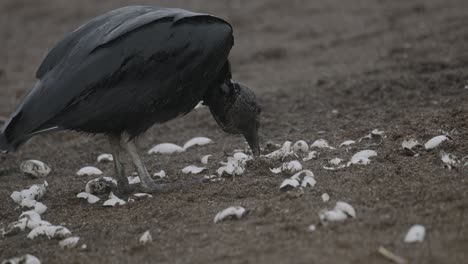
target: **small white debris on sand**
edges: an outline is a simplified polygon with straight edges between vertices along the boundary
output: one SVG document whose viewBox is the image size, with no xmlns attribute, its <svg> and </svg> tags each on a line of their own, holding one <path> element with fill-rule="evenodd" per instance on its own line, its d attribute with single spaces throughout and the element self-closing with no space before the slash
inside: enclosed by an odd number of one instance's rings
<svg viewBox="0 0 468 264">
<path fill-rule="evenodd" d="M 302 170 L 302 166 L 300 162 L 296 160 L 292 160 L 294 161 L 284 162 L 281 168 L 284 173 L 284 171 L 290 173 L 295 173 Z"/>
<path fill-rule="evenodd" d="M 247 212 L 248 211 L 244 208 L 239 206 L 233 206 L 223 210 L 216 214 L 215 218 L 214 219 L 214 223 L 218 223 L 218 222 L 230 219 L 241 219 Z"/>
<path fill-rule="evenodd" d="M 313 151 L 309 152 L 307 156 L 302 159 L 303 161 L 307 161 L 317 158 L 318 154 L 318 152 L 316 151 Z"/>
<path fill-rule="evenodd" d="M 347 166 L 344 164 L 340 164 L 344 161 L 342 159 L 338 158 L 333 158 L 328 162 L 330 166 L 324 166 L 323 168 L 327 170 L 336 170 L 341 169 Z"/>
<path fill-rule="evenodd" d="M 150 194 L 146 193 L 135 193 L 133 196 L 140 199 L 145 198 L 152 198 L 154 197 Z"/>
<path fill-rule="evenodd" d="M 85 191 L 88 193 L 93 194 L 102 194 L 107 193 L 113 190 L 117 187 L 117 181 L 114 179 L 110 177 L 99 177 L 88 182 L 85 187 Z"/>
<path fill-rule="evenodd" d="M 162 143 L 156 145 L 148 151 L 148 154 L 169 154 L 183 152 L 185 151 L 183 147 L 177 145 L 172 143 Z"/>
<path fill-rule="evenodd" d="M 316 226 L 312 224 L 313 225 L 309 225 L 307 229 L 309 232 L 313 232 L 316 231 Z"/>
<path fill-rule="evenodd" d="M 416 149 L 421 147 L 422 149 L 422 145 L 415 139 L 407 139 L 409 140 L 404 140 L 402 143 L 402 147 L 406 154 L 414 156 L 418 156 L 419 154 L 416 150 Z"/>
<path fill-rule="evenodd" d="M 450 170 L 455 168 L 459 167 L 461 163 L 459 159 L 453 154 L 447 153 L 443 151 L 440 152 L 441 158 L 441 159 L 444 163 L 444 167 Z"/>
<path fill-rule="evenodd" d="M 282 172 L 282 171 L 281 167 L 277 167 L 279 168 L 270 168 L 270 171 L 275 174 L 278 174 Z"/>
<path fill-rule="evenodd" d="M 366 165 L 370 163 L 371 162 L 370 158 L 373 157 L 377 156 L 377 154 L 375 151 L 371 150 L 363 150 L 353 155 L 350 162 L 348 162 L 347 166 L 349 166 L 352 164 L 357 164 Z"/>
<path fill-rule="evenodd" d="M 312 148 L 316 147 L 315 148 L 325 149 L 323 148 L 334 149 L 336 148 L 330 146 L 326 140 L 322 139 L 317 139 L 319 140 L 314 141 L 310 147 Z"/>
<path fill-rule="evenodd" d="M 182 173 L 187 174 L 197 174 L 205 170 L 205 168 L 204 167 L 200 167 L 192 165 L 190 165 L 182 169 Z"/>
<path fill-rule="evenodd" d="M 167 177 L 165 176 L 167 176 L 165 171 L 163 170 L 162 170 L 158 172 L 153 174 L 153 177 L 157 177 L 162 179 L 165 178 Z"/>
<path fill-rule="evenodd" d="M 246 162 L 252 158 L 241 152 L 236 152 L 232 157 L 228 157 L 227 162 L 221 162 L 219 163 L 223 166 L 217 169 L 217 174 L 222 177 L 224 173 L 225 173 L 232 176 L 239 175 L 243 174 L 245 172 Z"/>
<path fill-rule="evenodd" d="M 313 171 L 307 170 L 303 170 L 284 180 L 280 186 L 280 190 L 284 191 L 288 191 L 295 188 L 300 186 L 303 187 L 314 187 L 316 183 L 316 181 L 312 172 Z"/>
<path fill-rule="evenodd" d="M 34 239 L 40 236 L 45 236 L 49 238 L 57 238 L 62 239 L 67 237 L 72 234 L 71 233 L 68 229 L 62 226 L 54 226 L 50 225 L 52 226 L 39 226 L 30 231 L 30 232 L 27 236 L 28 239 Z"/>
<path fill-rule="evenodd" d="M 128 183 L 132 185 L 133 184 L 137 184 L 141 182 L 140 177 L 138 176 L 129 176 L 128 178 L 127 176 L 128 182 Z"/>
<path fill-rule="evenodd" d="M 114 195 L 111 191 L 110 193 L 109 195 L 109 199 L 104 202 L 103 206 L 106 207 L 113 207 L 117 205 L 125 205 L 126 203 L 127 202 L 123 200 Z"/>
<path fill-rule="evenodd" d="M 139 239 L 139 243 L 144 244 L 151 243 L 153 240 L 151 235 L 149 231 L 150 230 L 148 230 L 144 232 Z"/>
<path fill-rule="evenodd" d="M 413 225 L 409 230 L 406 235 L 403 242 L 408 243 L 420 242 L 424 241 L 425 233 L 425 227 L 421 225 Z"/>
<path fill-rule="evenodd" d="M 41 264 L 40 260 L 36 257 L 32 255 L 28 254 L 26 254 L 26 255 L 9 259 L 3 261 L 2 264 Z"/>
<path fill-rule="evenodd" d="M 437 148 L 438 146 L 444 142 L 444 141 L 449 140 L 449 139 L 450 138 L 445 135 L 441 135 L 433 138 L 426 142 L 424 146 L 426 150 L 429 150 Z"/>
<path fill-rule="evenodd" d="M 298 140 L 300 141 L 295 142 L 293 146 L 293 151 L 299 153 L 307 153 L 309 151 L 309 147 L 307 143 L 303 140 Z"/>
<path fill-rule="evenodd" d="M 280 186 L 280 190 L 284 191 L 288 191 L 297 187 L 300 186 L 300 182 L 298 180 L 289 178 L 283 181 Z"/>
<path fill-rule="evenodd" d="M 406 264 L 408 263 L 407 260 L 397 255 L 392 252 L 391 252 L 385 248 L 381 246 L 378 249 L 378 251 L 381 255 L 390 260 L 398 264 Z"/>
<path fill-rule="evenodd" d="M 353 140 L 347 140 L 345 141 L 339 145 L 340 148 L 344 146 L 348 146 L 357 143 Z"/>
<path fill-rule="evenodd" d="M 380 141 L 375 144 L 380 144 L 383 138 L 385 138 L 385 134 L 384 131 L 378 130 L 379 129 L 374 129 L 374 130 L 370 132 L 371 133 L 359 139 L 359 143 L 360 142 L 365 139 L 369 139 L 375 141 Z"/>
<path fill-rule="evenodd" d="M 292 147 L 292 143 L 291 141 L 287 141 L 285 142 L 284 142 L 281 148 L 266 155 L 265 156 L 266 158 L 273 159 L 281 160 L 288 156 L 293 154 Z"/>
<path fill-rule="evenodd" d="M 42 198 L 46 191 L 46 186 L 47 188 L 48 184 L 45 180 L 43 184 L 35 184 L 31 186 L 27 189 L 20 191 L 22 192 L 14 191 L 10 196 L 17 204 L 21 204 L 23 200 L 39 200 Z"/>
<path fill-rule="evenodd" d="M 80 237 L 69 237 L 64 239 L 59 242 L 59 246 L 63 249 L 70 249 L 76 247 L 80 239 Z"/>
<path fill-rule="evenodd" d="M 99 169 L 95 167 L 91 166 L 87 166 L 82 168 L 76 173 L 78 176 L 91 176 L 102 175 L 103 172 Z"/>
<path fill-rule="evenodd" d="M 219 182 L 225 180 L 222 178 L 218 175 L 205 175 L 203 178 L 211 182 Z"/>
<path fill-rule="evenodd" d="M 330 196 L 326 193 L 323 193 L 321 197 L 323 202 L 328 202 L 330 200 Z"/>
<path fill-rule="evenodd" d="M 206 155 L 201 158 L 201 163 L 205 165 L 209 164 L 208 163 L 208 159 L 213 155 L 208 154 L 210 155 Z"/>
<path fill-rule="evenodd" d="M 87 200 L 88 203 L 93 204 L 99 201 L 100 199 L 100 198 L 92 194 L 86 192 L 82 192 L 76 195 L 78 196 L 75 197 L 81 198 Z"/>
<path fill-rule="evenodd" d="M 33 178 L 42 178 L 48 176 L 51 171 L 51 169 L 49 166 L 42 162 L 37 160 L 28 160 L 21 163 L 20 168 L 23 173 Z"/>
<path fill-rule="evenodd" d="M 97 162 L 112 162 L 113 160 L 113 156 L 110 154 L 102 154 L 97 157 Z"/>
<path fill-rule="evenodd" d="M 301 186 L 304 187 L 314 187 L 316 183 L 316 181 L 314 177 L 312 176 L 304 176 L 303 181 L 302 179 Z"/>
<path fill-rule="evenodd" d="M 343 221 L 350 217 L 355 218 L 356 217 L 356 213 L 353 207 L 349 204 L 348 203 L 339 201 L 340 202 L 337 202 L 334 209 L 332 210 L 324 210 L 319 213 L 319 216 L 322 222 L 331 221 Z"/>
<path fill-rule="evenodd" d="M 191 139 L 184 144 L 183 149 L 186 150 L 194 146 L 201 146 L 209 144 L 214 142 L 212 140 L 206 137 L 196 137 Z"/>
</svg>

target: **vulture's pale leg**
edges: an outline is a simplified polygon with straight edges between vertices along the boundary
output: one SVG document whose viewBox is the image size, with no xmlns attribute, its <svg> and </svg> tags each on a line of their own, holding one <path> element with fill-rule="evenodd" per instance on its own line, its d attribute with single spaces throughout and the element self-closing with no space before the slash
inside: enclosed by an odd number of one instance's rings
<svg viewBox="0 0 468 264">
<path fill-rule="evenodd" d="M 117 175 L 118 189 L 127 194 L 130 190 L 128 180 L 127 178 L 122 160 L 122 156 L 121 137 L 120 135 L 109 135 L 109 141 L 112 149 L 113 161 L 114 159 L 115 172 Z"/>
<path fill-rule="evenodd" d="M 123 142 L 123 146 L 127 152 L 130 156 L 138 172 L 143 188 L 147 191 L 151 191 L 156 192 L 165 191 L 166 189 L 166 185 L 164 184 L 156 184 L 150 176 L 145 166 L 141 160 L 138 154 L 137 149 L 133 141 L 134 140 L 126 140 Z"/>
</svg>

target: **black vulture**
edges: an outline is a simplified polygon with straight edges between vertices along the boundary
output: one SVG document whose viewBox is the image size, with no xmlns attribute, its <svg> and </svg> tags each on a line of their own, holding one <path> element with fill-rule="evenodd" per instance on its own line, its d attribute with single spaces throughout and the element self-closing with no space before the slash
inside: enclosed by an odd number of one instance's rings
<svg viewBox="0 0 468 264">
<path fill-rule="evenodd" d="M 71 130 L 95 134 L 101 133 L 108 136 L 114 157 L 115 167 L 120 189 L 128 189 L 128 183 L 123 167 L 121 155 L 123 149 L 129 154 L 139 174 L 143 187 L 154 191 L 163 190 L 165 186 L 153 182 L 138 154 L 133 140 L 153 125 L 165 122 L 188 113 L 201 101 L 208 106 L 217 123 L 227 133 L 244 135 L 254 155 L 259 155 L 258 131 L 260 110 L 253 92 L 247 87 L 232 80 L 228 56 L 234 43 L 232 26 L 222 19 L 211 15 L 196 13 L 181 9 L 146 6 L 129 6 L 114 10 L 93 19 L 67 35 L 49 52 L 36 73 L 37 81 L 31 91 L 5 123 L 0 133 L 0 149 L 4 152 L 13 151 L 35 135 L 61 130 Z"/>
</svg>

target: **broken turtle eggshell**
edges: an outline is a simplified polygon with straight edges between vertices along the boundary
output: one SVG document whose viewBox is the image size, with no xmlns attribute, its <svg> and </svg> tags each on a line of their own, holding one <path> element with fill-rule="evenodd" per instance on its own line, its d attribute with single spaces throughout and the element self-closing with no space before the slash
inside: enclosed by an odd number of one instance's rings
<svg viewBox="0 0 468 264">
<path fill-rule="evenodd" d="M 323 193 L 321 197 L 323 202 L 328 202 L 330 200 L 330 196 L 326 193 Z"/>
<path fill-rule="evenodd" d="M 154 197 L 150 194 L 146 193 L 136 193 L 133 195 L 136 199 L 137 197 L 137 200 L 147 198 L 152 198 Z"/>
<path fill-rule="evenodd" d="M 449 139 L 448 137 L 444 135 L 440 135 L 433 138 L 426 142 L 424 146 L 426 150 L 429 150 L 437 148 L 437 147 L 445 141 Z"/>
<path fill-rule="evenodd" d="M 293 153 L 292 148 L 292 143 L 291 141 L 287 141 L 285 142 L 284 142 L 281 148 L 266 155 L 264 156 L 267 158 L 272 159 L 276 159 L 280 160 L 287 156 L 292 154 Z"/>
<path fill-rule="evenodd" d="M 329 166 L 322 167 L 327 170 L 336 170 L 341 169 L 347 166 L 344 164 L 340 164 L 344 161 L 342 159 L 338 158 L 334 158 L 328 161 Z"/>
<path fill-rule="evenodd" d="M 85 191 L 88 193 L 93 194 L 104 194 L 116 189 L 117 187 L 117 181 L 114 179 L 110 177 L 99 177 L 88 182 L 85 187 Z"/>
<path fill-rule="evenodd" d="M 314 141 L 311 146 L 311 148 L 318 148 L 322 149 L 326 148 L 331 149 L 335 149 L 335 148 L 330 146 L 326 140 L 322 139 L 317 139 L 319 140 Z"/>
<path fill-rule="evenodd" d="M 234 160 L 239 161 L 246 161 L 250 159 L 249 156 L 242 152 L 235 152 L 233 156 Z"/>
<path fill-rule="evenodd" d="M 296 160 L 292 160 L 294 161 L 291 161 L 283 163 L 282 168 L 281 166 L 282 171 L 285 171 L 289 173 L 295 173 L 302 170 L 302 166 L 300 162 Z"/>
<path fill-rule="evenodd" d="M 57 238 L 62 239 L 67 237 L 72 234 L 71 233 L 68 229 L 62 226 L 38 226 L 30 231 L 30 232 L 27 236 L 28 239 L 34 239 L 41 236 L 45 236 L 49 238 Z"/>
<path fill-rule="evenodd" d="M 305 176 L 302 181 L 301 184 L 302 187 L 314 187 L 316 183 L 316 181 L 314 177 L 312 176 Z"/>
<path fill-rule="evenodd" d="M 130 176 L 128 177 L 127 178 L 127 179 L 130 185 L 131 184 L 137 184 L 141 182 L 141 181 L 139 176 Z"/>
<path fill-rule="evenodd" d="M 217 223 L 225 220 L 232 219 L 241 219 L 247 212 L 248 211 L 244 208 L 240 206 L 233 206 L 223 210 L 216 214 L 215 218 L 214 219 L 214 223 Z"/>
<path fill-rule="evenodd" d="M 277 168 L 270 168 L 270 171 L 275 174 L 278 174 L 282 172 L 282 171 L 281 167 Z"/>
<path fill-rule="evenodd" d="M 317 158 L 318 154 L 318 152 L 316 151 L 313 151 L 309 152 L 307 156 L 302 159 L 303 161 L 307 161 Z"/>
<path fill-rule="evenodd" d="M 201 146 L 209 144 L 213 142 L 212 140 L 206 137 L 196 137 L 191 139 L 184 144 L 183 149 L 186 150 L 191 147 L 196 146 Z"/>
<path fill-rule="evenodd" d="M 103 172 L 99 169 L 95 167 L 91 166 L 87 166 L 82 168 L 76 173 L 78 176 L 90 176 L 101 175 Z"/>
<path fill-rule="evenodd" d="M 366 165 L 370 163 L 371 162 L 370 158 L 373 157 L 377 156 L 377 154 L 375 151 L 371 150 L 365 150 L 361 151 L 352 156 L 351 161 L 347 163 L 349 167 L 352 164 L 359 164 Z"/>
<path fill-rule="evenodd" d="M 70 249 L 76 247 L 80 239 L 80 237 L 69 237 L 64 239 L 59 242 L 59 246 L 63 249 Z"/>
<path fill-rule="evenodd" d="M 343 212 L 348 216 L 354 218 L 356 217 L 356 213 L 354 208 L 349 204 L 345 202 L 339 201 L 336 203 L 335 210 L 339 210 Z"/>
<path fill-rule="evenodd" d="M 158 172 L 153 174 L 153 177 L 157 177 L 162 179 L 166 177 L 167 176 L 165 171 L 163 170 L 162 170 Z"/>
<path fill-rule="evenodd" d="M 28 160 L 21 163 L 20 168 L 23 173 L 33 178 L 42 178 L 48 176 L 51 171 L 50 167 L 46 164 L 40 161 L 36 160 Z"/>
<path fill-rule="evenodd" d="M 461 163 L 459 159 L 453 154 L 444 152 L 445 151 L 441 151 L 440 156 L 441 154 L 441 159 L 444 163 L 444 167 L 450 170 L 451 169 L 459 167 Z"/>
<path fill-rule="evenodd" d="M 3 236 L 12 236 L 18 234 L 26 229 L 28 221 L 27 219 L 21 219 L 18 221 L 16 221 L 9 224 L 3 233 Z"/>
<path fill-rule="evenodd" d="M 312 171 L 308 170 L 303 170 L 298 172 L 289 178 L 294 179 L 298 181 L 299 182 L 303 181 L 302 180 L 301 177 L 306 178 L 304 177 L 311 176 L 309 177 L 314 177 L 314 175 Z"/>
<path fill-rule="evenodd" d="M 112 162 L 113 160 L 113 156 L 110 154 L 102 154 L 97 157 L 97 162 Z"/>
<path fill-rule="evenodd" d="M 307 153 L 309 151 L 309 147 L 307 143 L 303 140 L 298 140 L 300 141 L 295 142 L 293 146 L 293 150 L 294 152 L 298 152 Z"/>
<path fill-rule="evenodd" d="M 280 188 L 281 191 L 288 191 L 293 189 L 299 186 L 300 186 L 300 182 L 298 180 L 289 178 L 287 179 L 286 179 L 281 183 Z"/>
<path fill-rule="evenodd" d="M 208 163 L 208 159 L 213 155 L 206 155 L 201 158 L 201 163 L 205 165 L 209 164 Z"/>
<path fill-rule="evenodd" d="M 160 143 L 162 144 L 158 144 L 152 148 L 148 151 L 148 154 L 169 154 L 183 152 L 185 151 L 184 148 L 175 144 L 169 143 Z"/>
<path fill-rule="evenodd" d="M 23 203 L 23 200 L 39 200 L 42 198 L 46 191 L 46 186 L 47 188 L 48 184 L 45 180 L 43 184 L 35 184 L 31 186 L 27 189 L 25 189 L 19 192 L 15 191 L 12 193 L 10 197 L 18 204 L 19 204 Z"/>
<path fill-rule="evenodd" d="M 347 146 L 357 143 L 353 140 L 347 140 L 345 141 L 338 146 L 340 147 Z"/>
<path fill-rule="evenodd" d="M 405 237 L 404 240 L 405 243 L 409 243 L 420 242 L 424 241 L 425 233 L 425 227 L 421 225 L 415 225 L 410 228 Z"/>
<path fill-rule="evenodd" d="M 321 211 L 323 212 L 319 213 L 319 217 L 321 221 L 325 221 L 336 222 L 343 221 L 347 219 L 347 215 L 342 211 L 338 210 L 331 210 L 329 211 Z"/>
<path fill-rule="evenodd" d="M 113 192 L 110 192 L 109 197 L 109 199 L 104 202 L 103 206 L 106 207 L 113 207 L 117 205 L 125 205 L 126 203 L 127 202 L 123 200 L 114 195 Z"/>
<path fill-rule="evenodd" d="M 100 198 L 92 194 L 86 192 L 82 192 L 78 194 L 77 195 L 76 197 L 87 200 L 88 203 L 93 204 L 99 201 L 100 199 Z"/>
<path fill-rule="evenodd" d="M 144 244 L 151 243 L 153 240 L 151 235 L 148 229 L 147 231 L 146 231 L 141 235 L 139 239 L 139 243 Z"/>
<path fill-rule="evenodd" d="M 182 173 L 187 174 L 197 174 L 201 172 L 206 169 L 204 167 L 200 167 L 192 165 L 190 165 L 182 169 Z"/>
<path fill-rule="evenodd" d="M 32 255 L 28 254 L 26 254 L 26 255 L 9 259 L 2 261 L 2 264 L 41 264 L 40 260 L 36 257 Z"/>
</svg>

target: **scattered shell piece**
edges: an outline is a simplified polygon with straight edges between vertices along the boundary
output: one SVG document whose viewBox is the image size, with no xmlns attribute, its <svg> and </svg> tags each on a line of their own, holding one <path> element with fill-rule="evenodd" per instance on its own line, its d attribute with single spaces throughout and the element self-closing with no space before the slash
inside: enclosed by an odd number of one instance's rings
<svg viewBox="0 0 468 264">
<path fill-rule="evenodd" d="M 420 242 L 424 241 L 425 233 L 425 227 L 421 225 L 415 225 L 410 228 L 405 237 L 404 240 L 405 243 L 409 243 Z"/>
<path fill-rule="evenodd" d="M 148 230 L 144 232 L 139 239 L 139 241 L 141 244 L 145 244 L 150 243 L 153 241 L 152 238 L 151 234 L 150 234 L 149 230 Z"/>
<path fill-rule="evenodd" d="M 230 219 L 241 219 L 247 212 L 248 211 L 244 208 L 239 206 L 233 206 L 223 210 L 216 214 L 215 218 L 214 219 L 214 223 L 218 223 L 218 222 Z"/>
<path fill-rule="evenodd" d="M 340 202 L 337 202 L 334 209 L 332 210 L 324 210 L 319 213 L 319 218 L 320 216 L 321 221 L 343 221 L 350 217 L 355 218 L 356 217 L 356 213 L 353 207 L 349 204 L 348 203 L 339 201 Z"/>
<path fill-rule="evenodd" d="M 453 154 L 447 153 L 443 151 L 441 151 L 440 156 L 441 154 L 441 159 L 444 163 L 444 167 L 450 170 L 455 168 L 459 167 L 461 163 L 459 159 Z"/>
<path fill-rule="evenodd" d="M 370 158 L 373 157 L 377 156 L 377 154 L 375 151 L 371 150 L 363 150 L 353 155 L 350 162 L 348 162 L 347 166 L 349 166 L 352 164 L 359 164 L 366 165 L 370 163 L 371 162 Z"/>
<path fill-rule="evenodd" d="M 200 167 L 192 165 L 190 165 L 182 169 L 182 173 L 187 174 L 197 174 L 205 170 L 205 168 L 204 167 Z"/>
<path fill-rule="evenodd" d="M 99 201 L 100 199 L 100 198 L 92 194 L 86 192 L 82 192 L 78 194 L 77 195 L 76 197 L 84 199 L 86 199 L 88 203 L 93 204 Z"/>
<path fill-rule="evenodd" d="M 27 236 L 28 239 L 34 239 L 40 236 L 45 236 L 49 238 L 58 238 L 62 239 L 67 237 L 72 234 L 71 233 L 68 229 L 62 226 L 39 226 L 30 231 L 30 232 Z"/>
<path fill-rule="evenodd" d="M 293 150 L 294 152 L 298 152 L 307 153 L 309 151 L 309 147 L 307 143 L 303 140 L 298 140 L 300 141 L 295 142 L 293 146 Z"/>
<path fill-rule="evenodd" d="M 2 264 L 41 264 L 40 260 L 36 257 L 32 255 L 28 254 L 26 254 L 26 255 L 9 259 L 2 261 Z"/>
<path fill-rule="evenodd" d="M 76 247 L 80 239 L 80 237 L 69 237 L 64 239 L 59 242 L 59 246 L 63 249 L 70 249 Z"/>
<path fill-rule="evenodd" d="M 117 181 L 114 179 L 110 177 L 99 177 L 88 182 L 85 187 L 85 191 L 88 193 L 93 194 L 104 194 L 116 189 L 117 185 Z"/>
<path fill-rule="evenodd" d="M 291 148 L 292 143 L 291 141 L 287 141 L 285 142 L 284 142 L 281 148 L 266 155 L 264 156 L 267 158 L 272 159 L 276 159 L 281 160 L 288 156 L 293 154 L 293 152 Z"/>
<path fill-rule="evenodd" d="M 41 219 L 41 215 L 36 212 L 32 210 L 28 211 L 23 212 L 20 216 L 19 219 L 20 220 L 24 218 L 31 221 L 40 221 Z"/>
<path fill-rule="evenodd" d="M 36 202 L 34 206 L 34 211 L 38 213 L 39 214 L 43 214 L 47 210 L 47 206 L 44 205 L 44 204 L 40 202 Z"/>
<path fill-rule="evenodd" d="M 247 156 L 243 153 L 239 155 L 236 155 L 237 153 L 232 157 L 228 157 L 228 158 L 227 162 L 220 162 L 223 166 L 217 169 L 217 172 L 219 176 L 221 176 L 225 173 L 232 176 L 244 174 L 245 170 L 246 163 L 249 158 L 247 159 L 243 156 Z"/>
<path fill-rule="evenodd" d="M 103 172 L 99 169 L 95 167 L 91 166 L 87 166 L 82 168 L 76 173 L 78 176 L 90 176 L 101 175 Z"/>
<path fill-rule="evenodd" d="M 355 218 L 356 217 L 356 213 L 354 208 L 349 204 L 345 202 L 339 201 L 336 203 L 335 210 L 339 210 L 343 212 L 349 217 Z"/>
<path fill-rule="evenodd" d="M 9 224 L 3 233 L 3 236 L 10 236 L 15 235 L 26 229 L 28 221 L 27 219 L 21 219 L 19 220 Z"/>
<path fill-rule="evenodd" d="M 250 157 L 246 154 L 242 152 L 236 152 L 235 154 L 234 152 L 233 158 L 238 161 L 246 161 L 252 159 L 251 157 Z"/>
<path fill-rule="evenodd" d="M 278 174 L 282 172 L 282 171 L 281 167 L 277 168 L 270 168 L 270 171 L 275 174 Z"/>
<path fill-rule="evenodd" d="M 368 139 L 374 141 L 375 143 L 371 145 L 379 145 L 382 141 L 384 137 L 385 139 L 385 132 L 381 130 L 375 129 L 374 130 L 370 132 L 371 133 L 359 139 L 359 143 L 360 142 L 365 139 Z"/>
<path fill-rule="evenodd" d="M 353 140 L 347 140 L 345 141 L 339 145 L 340 148 L 344 146 L 348 146 L 357 143 Z"/>
<path fill-rule="evenodd" d="M 307 156 L 302 159 L 303 161 L 307 161 L 317 158 L 318 154 L 318 152 L 316 151 L 313 151 L 309 152 Z"/>
<path fill-rule="evenodd" d="M 302 187 L 314 187 L 316 183 L 316 181 L 314 177 L 312 176 L 305 176 L 302 181 L 301 184 Z"/>
<path fill-rule="evenodd" d="M 335 149 L 335 148 L 330 146 L 326 140 L 322 139 L 317 139 L 319 140 L 314 141 L 311 146 L 311 148 L 315 148 L 314 147 L 322 149 L 326 148 L 331 149 Z"/>
<path fill-rule="evenodd" d="M 399 256 L 392 252 L 381 246 L 378 249 L 378 251 L 381 255 L 390 260 L 396 263 L 397 264 L 406 264 L 408 263 L 407 260 Z"/>
<path fill-rule="evenodd" d="M 137 184 L 141 182 L 140 177 L 138 176 L 130 176 L 128 177 L 127 177 L 129 184 Z"/>
<path fill-rule="evenodd" d="M 86 250 L 87 249 L 87 245 L 85 244 L 84 244 L 80 247 L 82 251 L 83 250 Z"/>
<path fill-rule="evenodd" d="M 109 197 L 109 199 L 104 202 L 103 206 L 106 207 L 113 207 L 117 205 L 125 205 L 126 203 L 125 201 L 119 198 L 112 193 L 114 192 L 110 192 Z"/>
<path fill-rule="evenodd" d="M 112 162 L 113 160 L 113 156 L 110 154 L 102 154 L 97 157 L 97 162 Z"/>
<path fill-rule="evenodd" d="M 291 179 L 295 179 L 299 181 L 301 181 L 301 176 L 305 178 L 305 177 L 310 176 L 310 177 L 314 177 L 314 175 L 312 171 L 308 170 L 303 170 L 298 172 L 292 176 L 291 175 Z"/>
<path fill-rule="evenodd" d="M 51 169 L 49 166 L 42 162 L 37 160 L 28 160 L 21 163 L 20 168 L 23 173 L 33 178 L 42 178 L 48 176 L 51 171 Z"/>
<path fill-rule="evenodd" d="M 321 197 L 323 202 L 328 202 L 330 200 L 330 196 L 326 193 L 323 193 Z"/>
<path fill-rule="evenodd" d="M 423 146 L 415 139 L 407 139 L 409 140 L 404 140 L 402 143 L 402 147 L 405 152 L 410 155 L 414 156 L 418 156 L 419 154 L 416 150 L 416 148 L 421 147 Z"/>
<path fill-rule="evenodd" d="M 205 165 L 209 164 L 208 163 L 208 159 L 213 155 L 208 154 L 210 155 L 206 155 L 201 158 L 201 163 Z"/>
<path fill-rule="evenodd" d="M 196 146 L 201 146 L 209 144 L 213 142 L 212 140 L 206 137 L 196 137 L 191 139 L 184 144 L 183 149 L 186 150 L 191 147 Z"/>
<path fill-rule="evenodd" d="M 166 174 L 164 170 L 162 170 L 158 172 L 153 174 L 153 177 L 157 177 L 162 178 L 160 179 L 166 178 L 167 175 Z"/>
<path fill-rule="evenodd" d="M 426 142 L 424 146 L 426 150 L 430 150 L 436 148 L 445 141 L 450 139 L 445 135 L 441 135 L 433 138 Z"/>
<path fill-rule="evenodd" d="M 152 198 L 154 197 L 150 194 L 146 193 L 135 193 L 133 196 L 140 199 L 145 198 Z"/>
<path fill-rule="evenodd" d="M 312 232 L 316 231 L 316 226 L 312 224 L 313 225 L 309 225 L 307 230 L 310 232 Z"/>
<path fill-rule="evenodd" d="M 20 191 L 22 192 L 14 191 L 10 196 L 17 204 L 21 204 L 23 200 L 27 199 L 28 200 L 40 200 L 46 192 L 46 188 L 48 185 L 47 181 L 43 181 L 45 182 L 42 184 L 35 184 L 31 186 L 27 189 Z"/>
<path fill-rule="evenodd" d="M 338 158 L 334 158 L 330 160 L 328 162 L 330 166 L 324 166 L 323 168 L 327 170 L 336 170 L 341 169 L 347 166 L 344 164 L 340 164 L 344 161 L 342 159 Z"/>
<path fill-rule="evenodd" d="M 224 179 L 217 175 L 205 175 L 204 178 L 205 179 L 211 182 L 219 182 L 224 180 Z"/>
<path fill-rule="evenodd" d="M 175 144 L 169 143 L 160 143 L 162 144 L 158 144 L 152 148 L 148 151 L 148 154 L 169 154 L 183 152 L 185 151 L 184 148 Z"/>
<path fill-rule="evenodd" d="M 302 166 L 300 162 L 296 160 L 292 160 L 294 161 L 284 162 L 281 168 L 282 171 L 285 171 L 289 173 L 295 173 L 302 170 Z"/>
<path fill-rule="evenodd" d="M 289 178 L 283 181 L 280 186 L 280 190 L 284 191 L 288 191 L 297 187 L 300 186 L 300 182 L 298 180 Z"/>
</svg>

